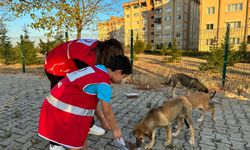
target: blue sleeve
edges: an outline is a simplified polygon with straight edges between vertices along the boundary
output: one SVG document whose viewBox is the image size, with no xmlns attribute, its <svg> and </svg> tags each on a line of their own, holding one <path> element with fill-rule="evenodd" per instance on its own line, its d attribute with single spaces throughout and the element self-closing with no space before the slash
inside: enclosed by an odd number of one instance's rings
<svg viewBox="0 0 250 150">
<path fill-rule="evenodd" d="M 97 84 L 97 98 L 102 100 L 108 103 L 110 103 L 110 101 L 112 94 L 112 89 L 110 85 L 105 83 L 101 83 L 103 84 Z"/>
</svg>

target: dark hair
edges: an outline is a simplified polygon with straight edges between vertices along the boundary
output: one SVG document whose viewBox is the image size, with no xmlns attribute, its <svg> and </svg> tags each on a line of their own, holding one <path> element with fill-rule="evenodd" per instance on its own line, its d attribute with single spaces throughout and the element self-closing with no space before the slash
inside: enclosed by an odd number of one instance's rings
<svg viewBox="0 0 250 150">
<path fill-rule="evenodd" d="M 128 75 L 132 73 L 132 67 L 130 61 L 128 57 L 124 55 L 116 55 L 118 56 L 111 57 L 111 59 L 110 59 L 108 64 L 105 66 L 113 71 L 118 70 L 122 70 L 122 74 L 128 74 Z"/>
<path fill-rule="evenodd" d="M 121 43 L 117 40 L 113 38 L 111 38 L 111 39 L 103 41 L 104 42 L 100 41 L 99 41 L 95 49 L 96 51 L 96 64 L 102 64 L 106 66 L 111 57 L 119 55 L 124 55 L 124 51 L 122 46 Z"/>
</svg>

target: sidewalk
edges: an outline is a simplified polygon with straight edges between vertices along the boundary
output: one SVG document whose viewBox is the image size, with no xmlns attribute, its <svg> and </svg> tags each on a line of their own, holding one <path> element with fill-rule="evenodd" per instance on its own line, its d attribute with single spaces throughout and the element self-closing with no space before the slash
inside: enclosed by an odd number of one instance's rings
<svg viewBox="0 0 250 150">
<path fill-rule="evenodd" d="M 48 149 L 48 142 L 37 136 L 37 124 L 39 117 L 40 109 L 44 98 L 49 93 L 49 83 L 45 76 L 36 76 L 29 74 L 0 74 L 0 150 L 41 150 Z M 193 111 L 193 121 L 195 128 L 195 146 L 188 145 L 189 138 L 190 136 L 185 126 L 178 137 L 173 137 L 173 147 L 169 148 L 164 147 L 163 144 L 165 140 L 165 129 L 159 129 L 156 135 L 156 143 L 153 148 L 153 150 L 173 149 L 182 149 L 227 150 L 233 149 L 236 150 L 250 150 L 250 101 L 242 101 L 231 99 L 222 99 L 215 96 L 217 100 L 223 102 L 220 104 L 215 104 L 216 112 L 216 119 L 215 123 L 211 121 L 210 114 L 207 113 L 202 123 L 196 121 L 199 116 L 198 111 Z M 116 85 L 113 92 L 112 105 L 123 134 L 126 139 L 134 143 L 135 139 L 132 133 L 133 126 L 149 111 L 149 103 L 151 103 L 151 107 L 153 107 L 161 105 L 167 94 L 166 90 L 156 91 L 151 91 L 137 90 L 131 85 Z M 118 149 L 113 145 L 112 133 L 109 132 L 102 136 L 95 136 L 89 135 L 88 140 L 89 150 L 113 150 Z M 130 92 L 135 92 L 139 94 L 139 98 L 129 99 L 123 94 Z"/>
</svg>

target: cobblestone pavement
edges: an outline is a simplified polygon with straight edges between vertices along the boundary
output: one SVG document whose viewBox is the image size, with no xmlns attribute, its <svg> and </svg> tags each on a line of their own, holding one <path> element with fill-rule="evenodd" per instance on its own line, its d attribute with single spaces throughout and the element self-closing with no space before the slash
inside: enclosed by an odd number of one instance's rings
<svg viewBox="0 0 250 150">
<path fill-rule="evenodd" d="M 44 98 L 48 93 L 49 83 L 44 76 L 36 76 L 29 74 L 0 74 L 0 150 L 9 150 L 20 149 L 24 150 L 28 149 L 33 150 L 48 149 L 48 142 L 37 136 L 37 124 L 39 117 L 40 108 Z M 186 127 L 184 127 L 178 137 L 173 137 L 173 146 L 167 148 L 163 146 L 165 138 L 165 129 L 159 129 L 156 136 L 156 142 L 152 150 L 175 149 L 187 149 L 222 150 L 227 150 L 232 149 L 237 150 L 250 149 L 250 101 L 239 101 L 231 99 L 225 99 L 217 97 L 215 99 L 223 103 L 215 105 L 216 111 L 216 121 L 212 123 L 210 115 L 207 113 L 202 123 L 195 121 L 198 117 L 198 111 L 193 111 L 193 120 L 195 128 L 195 146 L 189 146 L 188 141 L 190 136 Z M 154 91 L 137 90 L 130 85 L 116 85 L 114 88 L 112 103 L 118 121 L 122 130 L 124 137 L 131 142 L 135 142 L 135 139 L 132 133 L 132 129 L 136 122 L 142 118 L 147 113 L 150 108 L 161 105 L 166 96 L 166 90 Z M 102 136 L 89 136 L 88 140 L 89 150 L 113 150 L 117 149 L 114 145 L 112 138 L 112 133 L 109 132 Z M 129 99 L 123 94 L 133 92 L 139 93 L 139 98 Z"/>
</svg>

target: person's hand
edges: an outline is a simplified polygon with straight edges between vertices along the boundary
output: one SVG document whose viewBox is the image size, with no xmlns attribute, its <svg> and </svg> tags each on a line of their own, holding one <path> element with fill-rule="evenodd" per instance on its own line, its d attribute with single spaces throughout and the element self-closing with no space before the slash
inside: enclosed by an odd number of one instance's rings
<svg viewBox="0 0 250 150">
<path fill-rule="evenodd" d="M 117 128 L 113 130 L 113 133 L 114 139 L 118 139 L 122 137 L 121 129 L 119 128 Z"/>
<path fill-rule="evenodd" d="M 111 128 L 108 123 L 104 116 L 103 116 L 101 120 L 100 121 L 102 128 L 103 128 L 108 131 L 112 130 L 111 129 Z"/>
</svg>

